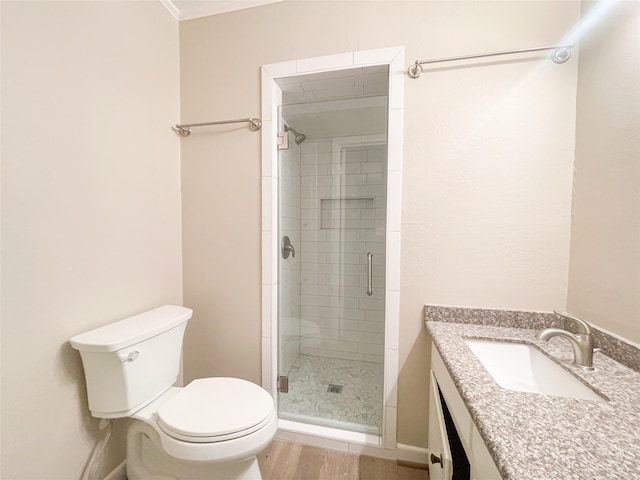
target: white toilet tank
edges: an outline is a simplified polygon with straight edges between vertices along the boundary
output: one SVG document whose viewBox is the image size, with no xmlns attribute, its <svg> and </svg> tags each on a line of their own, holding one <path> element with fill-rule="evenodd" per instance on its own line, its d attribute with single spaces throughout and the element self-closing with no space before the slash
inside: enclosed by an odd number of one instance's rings
<svg viewBox="0 0 640 480">
<path fill-rule="evenodd" d="M 184 307 L 167 305 L 122 320 L 74 337 L 70 340 L 71 346 L 80 351 L 85 373 L 89 406 L 93 416 L 103 418 L 117 418 L 129 416 L 155 399 L 175 383 L 179 372 L 183 337 L 187 321 L 192 317 L 192 310 Z"/>
</svg>

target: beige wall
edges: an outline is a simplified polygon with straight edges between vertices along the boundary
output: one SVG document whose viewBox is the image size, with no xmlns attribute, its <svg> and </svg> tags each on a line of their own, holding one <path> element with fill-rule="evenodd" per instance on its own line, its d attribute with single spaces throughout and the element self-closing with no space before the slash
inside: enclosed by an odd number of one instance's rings
<svg viewBox="0 0 640 480">
<path fill-rule="evenodd" d="M 605 2 L 606 10 L 594 2 L 583 2 L 582 15 L 587 26 L 592 18 L 600 17 L 594 27 L 585 31 L 580 46 L 579 76 L 577 102 L 575 187 L 574 191 L 569 282 L 568 310 L 604 328 L 640 343 L 640 4 L 636 1 Z"/>
<path fill-rule="evenodd" d="M 178 23 L 158 2 L 1 2 L 2 14 L 2 463 L 2 479 L 79 479 L 94 445 L 101 436 L 97 420 L 89 415 L 80 357 L 66 342 L 71 336 L 157 305 L 182 302 L 179 142 L 169 127 L 179 119 Z M 103 475 L 124 459 L 124 435 L 120 425 L 101 471 Z"/>
<path fill-rule="evenodd" d="M 419 80 L 405 79 L 404 157 L 402 236 L 399 412 L 398 442 L 426 447 L 428 344 L 421 313 L 424 302 L 468 306 L 547 310 L 566 307 L 572 166 L 574 149 L 576 56 L 561 67 L 545 60 L 480 62 L 469 68 L 439 67 Z M 260 108 L 260 65 L 358 50 L 404 45 L 407 65 L 415 59 L 547 45 L 561 40 L 579 19 L 578 2 L 442 2 L 287 2 L 184 22 L 180 24 L 182 121 L 194 122 L 259 115 Z M 185 367 L 187 378 L 223 374 L 260 381 L 260 175 L 260 136 L 243 126 L 203 130 L 182 141 L 184 302 L 196 311 L 187 335 Z"/>
</svg>

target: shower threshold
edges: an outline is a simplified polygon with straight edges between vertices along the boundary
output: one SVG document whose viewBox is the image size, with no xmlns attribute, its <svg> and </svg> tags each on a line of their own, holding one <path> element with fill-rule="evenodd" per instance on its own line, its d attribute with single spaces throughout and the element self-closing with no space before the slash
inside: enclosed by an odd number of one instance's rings
<svg viewBox="0 0 640 480">
<path fill-rule="evenodd" d="M 279 418 L 283 420 L 287 420 L 304 424 L 314 425 L 352 432 L 361 433 L 375 436 L 379 438 L 382 434 L 377 427 L 349 422 L 333 419 L 321 418 L 298 413 L 280 412 Z"/>
<path fill-rule="evenodd" d="M 300 420 L 290 420 L 279 417 L 277 438 L 301 443 L 314 444 L 314 439 L 328 439 L 362 446 L 363 445 L 376 449 L 383 449 L 383 438 L 381 435 L 358 432 L 344 429 L 307 423 Z"/>
</svg>

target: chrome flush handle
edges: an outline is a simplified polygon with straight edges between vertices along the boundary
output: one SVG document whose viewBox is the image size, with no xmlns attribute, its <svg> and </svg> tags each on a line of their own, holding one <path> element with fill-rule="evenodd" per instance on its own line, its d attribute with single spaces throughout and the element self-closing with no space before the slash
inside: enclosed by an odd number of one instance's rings
<svg viewBox="0 0 640 480">
<path fill-rule="evenodd" d="M 127 354 L 121 353 L 123 354 L 118 354 L 118 358 L 120 359 L 121 363 L 129 362 L 133 362 L 134 361 L 139 357 L 140 353 L 140 352 L 136 350 L 132 350 L 134 351 L 131 351 Z"/>
</svg>

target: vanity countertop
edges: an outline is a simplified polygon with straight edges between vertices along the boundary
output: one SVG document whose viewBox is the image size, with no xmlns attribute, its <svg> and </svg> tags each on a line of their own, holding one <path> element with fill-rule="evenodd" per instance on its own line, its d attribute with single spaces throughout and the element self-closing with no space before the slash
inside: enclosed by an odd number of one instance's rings
<svg viewBox="0 0 640 480">
<path fill-rule="evenodd" d="M 640 373 L 617 362 L 599 352 L 594 354 L 594 371 L 582 371 L 570 365 L 574 354 L 568 341 L 556 338 L 546 342 L 536 340 L 534 329 L 455 323 L 427 320 L 426 326 L 440 355 L 472 417 L 504 480 L 545 480 L 640 479 Z M 465 343 L 466 338 L 525 341 L 536 345 L 608 399 L 604 402 L 581 400 L 507 390 L 497 384 Z"/>
</svg>

